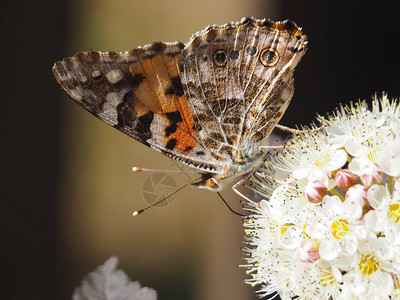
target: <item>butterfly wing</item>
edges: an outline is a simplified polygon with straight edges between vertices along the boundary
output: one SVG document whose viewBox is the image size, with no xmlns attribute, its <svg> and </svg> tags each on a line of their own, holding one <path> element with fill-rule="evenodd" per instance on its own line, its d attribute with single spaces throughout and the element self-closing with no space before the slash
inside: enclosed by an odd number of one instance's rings
<svg viewBox="0 0 400 300">
<path fill-rule="evenodd" d="M 246 46 L 246 52 L 249 63 L 244 63 L 241 69 L 242 86 L 247 104 L 244 117 L 244 121 L 241 125 L 241 139 L 239 143 L 242 145 L 246 145 L 260 141 L 269 135 L 281 118 L 289 104 L 294 92 L 294 82 L 293 77 L 295 69 L 297 65 L 307 50 L 307 41 L 300 28 L 292 21 L 287 20 L 283 22 L 274 22 L 268 21 L 260 22 L 256 22 L 257 26 L 252 30 L 251 38 L 252 44 L 257 45 L 257 52 L 253 56 L 250 50 L 252 46 Z M 259 30 L 263 33 L 265 39 L 258 38 Z M 249 66 L 246 72 L 246 65 Z"/>
<path fill-rule="evenodd" d="M 184 46 L 180 42 L 170 43 L 157 43 L 120 53 L 109 52 L 105 53 L 91 51 L 79 53 L 74 56 L 58 62 L 53 66 L 53 74 L 59 84 L 76 102 L 103 121 L 144 144 L 171 157 L 198 169 L 209 172 L 215 172 L 218 167 L 211 162 L 206 156 L 204 147 L 199 140 L 198 134 L 180 81 L 179 68 L 181 52 Z"/>
<path fill-rule="evenodd" d="M 119 54 L 112 52 L 103 53 L 91 51 L 80 53 L 55 64 L 53 71 L 57 82 L 79 104 L 105 122 L 150 147 L 202 171 L 205 176 L 194 185 L 211 190 L 222 190 L 221 181 L 227 181 L 252 170 L 262 155 L 258 147 L 261 140 L 270 133 L 283 114 L 293 94 L 293 71 L 306 49 L 306 38 L 292 21 L 278 22 L 245 18 L 241 22 L 210 26 L 194 35 L 186 45 L 179 43 L 155 43 Z"/>
<path fill-rule="evenodd" d="M 243 173 L 251 170 L 250 164 L 256 162 L 261 153 L 258 149 L 258 143 L 270 133 L 283 114 L 293 94 L 293 82 L 292 78 L 295 66 L 306 51 L 306 41 L 299 28 L 292 21 L 276 22 L 251 18 L 244 18 L 241 22 L 222 25 L 209 26 L 204 30 L 195 34 L 182 52 L 181 65 L 181 80 L 196 124 L 202 129 L 199 133 L 200 138 L 210 151 L 210 155 L 221 161 L 229 162 L 233 166 L 237 164 L 237 168 L 232 167 L 231 174 Z"/>
</svg>

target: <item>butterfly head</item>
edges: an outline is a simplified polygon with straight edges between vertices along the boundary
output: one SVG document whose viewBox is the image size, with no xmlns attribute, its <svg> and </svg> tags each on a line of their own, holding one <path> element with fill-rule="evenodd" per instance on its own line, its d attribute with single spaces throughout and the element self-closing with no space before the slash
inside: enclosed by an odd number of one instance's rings
<svg viewBox="0 0 400 300">
<path fill-rule="evenodd" d="M 192 187 L 211 191 L 216 192 L 222 191 L 224 189 L 231 183 L 234 177 L 230 177 L 226 178 L 218 174 L 214 175 L 215 174 L 202 174 L 201 178 L 197 181 L 193 183 L 192 182 Z"/>
<path fill-rule="evenodd" d="M 262 156 L 257 156 L 259 157 L 252 160 L 243 160 L 239 162 L 235 162 L 227 163 L 222 166 L 222 171 L 218 173 L 214 174 L 210 173 L 203 173 L 200 178 L 196 181 L 192 183 L 192 187 L 217 192 L 224 190 L 227 187 L 233 182 L 235 182 L 244 175 L 252 173 L 262 160 Z"/>
</svg>

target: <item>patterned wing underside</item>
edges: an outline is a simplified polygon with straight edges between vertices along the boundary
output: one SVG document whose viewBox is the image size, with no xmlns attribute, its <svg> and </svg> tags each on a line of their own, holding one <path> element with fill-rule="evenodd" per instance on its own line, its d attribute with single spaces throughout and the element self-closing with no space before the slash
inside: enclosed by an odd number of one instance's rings
<svg viewBox="0 0 400 300">
<path fill-rule="evenodd" d="M 54 76 L 62 88 L 77 102 L 100 119 L 144 144 L 171 157 L 207 173 L 221 174 L 228 177 L 247 172 L 262 154 L 258 148 L 259 142 L 270 133 L 285 111 L 293 94 L 293 71 L 306 49 L 306 38 L 292 21 L 276 22 L 245 17 L 241 22 L 210 26 L 194 35 L 186 45 L 179 42 L 169 43 L 158 42 L 122 53 L 89 51 L 80 53 L 56 63 L 53 69 Z"/>
<path fill-rule="evenodd" d="M 243 20 L 239 23 L 232 23 L 220 26 L 215 25 L 195 34 L 182 52 L 181 65 L 181 80 L 197 126 L 202 143 L 206 145 L 210 155 L 220 160 L 229 160 L 240 163 L 249 159 L 246 147 L 260 141 L 270 133 L 283 114 L 293 94 L 293 72 L 297 63 L 304 54 L 306 49 L 306 41 L 299 28 L 291 21 L 276 23 L 268 21 L 258 21 L 251 18 Z M 270 63 L 272 53 L 279 53 L 279 59 L 274 64 Z"/>
<path fill-rule="evenodd" d="M 207 156 L 200 139 L 182 87 L 179 72 L 179 65 L 183 44 L 178 42 L 172 43 L 162 43 L 158 42 L 151 45 L 129 51 L 121 54 L 112 52 L 103 53 L 91 51 L 79 53 L 74 56 L 56 63 L 53 69 L 54 76 L 62 88 L 78 103 L 90 112 L 105 122 L 146 145 L 184 163 L 190 162 L 190 165 L 204 171 L 216 172 L 218 168 L 217 164 L 213 164 L 213 158 Z"/>
</svg>

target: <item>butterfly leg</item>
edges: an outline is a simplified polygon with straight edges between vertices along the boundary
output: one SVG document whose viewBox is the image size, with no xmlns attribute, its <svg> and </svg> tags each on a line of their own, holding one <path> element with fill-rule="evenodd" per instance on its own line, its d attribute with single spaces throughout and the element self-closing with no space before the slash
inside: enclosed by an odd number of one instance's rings
<svg viewBox="0 0 400 300">
<path fill-rule="evenodd" d="M 246 200 L 248 202 L 254 204 L 254 201 L 253 201 L 246 196 L 242 193 L 239 191 L 237 187 L 244 183 L 247 180 L 252 176 L 253 172 L 252 172 L 248 174 L 250 175 L 244 177 L 239 181 L 233 185 L 232 190 L 238 195 L 242 198 Z"/>
<path fill-rule="evenodd" d="M 277 124 L 276 127 L 277 128 L 283 131 L 288 132 L 289 132 L 295 135 L 302 134 L 313 133 L 321 131 L 329 125 L 330 125 L 330 122 L 327 123 L 315 129 L 303 130 L 294 129 L 289 127 Z M 294 145 L 288 146 L 286 145 L 276 145 L 272 146 L 261 146 L 258 148 L 262 151 L 280 150 L 287 149 L 293 149 L 299 146 Z"/>
<path fill-rule="evenodd" d="M 260 146 L 259 149 L 261 151 L 267 151 L 276 150 L 293 149 L 298 148 L 298 145 L 289 145 L 291 146 L 283 145 L 275 145 L 271 146 Z"/>
</svg>

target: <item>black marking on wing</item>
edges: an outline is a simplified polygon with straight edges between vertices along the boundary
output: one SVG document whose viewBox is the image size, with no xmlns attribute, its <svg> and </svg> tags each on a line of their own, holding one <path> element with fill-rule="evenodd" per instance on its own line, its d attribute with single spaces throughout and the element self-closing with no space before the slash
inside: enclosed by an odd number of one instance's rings
<svg viewBox="0 0 400 300">
<path fill-rule="evenodd" d="M 167 149 L 172 150 L 174 149 L 177 144 L 177 140 L 175 139 L 170 139 L 167 144 L 166 147 Z"/>
<path fill-rule="evenodd" d="M 142 74 L 137 74 L 131 75 L 130 71 L 129 73 L 124 74 L 128 82 L 130 87 L 133 89 L 135 89 L 140 86 L 141 82 L 142 83 L 145 78 Z"/>
<path fill-rule="evenodd" d="M 114 127 L 118 129 L 125 127 L 125 126 L 131 128 L 135 122 L 135 119 L 136 115 L 132 109 L 135 98 L 133 92 L 129 91 L 124 95 L 123 100 L 122 102 L 117 105 L 117 120 L 118 122 Z"/>
<path fill-rule="evenodd" d="M 175 112 L 171 112 L 165 113 L 165 114 L 170 122 L 172 123 L 176 123 L 181 122 L 183 121 L 182 117 L 179 111 L 173 111 Z"/>
<path fill-rule="evenodd" d="M 178 76 L 171 78 L 172 86 L 170 86 L 166 89 L 165 94 L 170 95 L 176 95 L 179 97 L 183 95 L 184 94 L 183 90 L 183 86 L 182 86 L 180 77 Z"/>
<path fill-rule="evenodd" d="M 182 117 L 179 111 L 174 111 L 176 112 L 171 112 L 165 113 L 165 114 L 168 119 L 170 123 L 170 124 L 165 130 L 165 136 L 167 137 L 174 133 L 175 133 L 178 128 L 177 122 L 183 122 Z"/>
<path fill-rule="evenodd" d="M 150 126 L 152 122 L 154 117 L 154 113 L 150 110 L 148 113 L 142 116 L 138 117 L 137 126 L 136 124 L 135 130 L 140 133 L 140 141 L 144 144 L 148 146 L 149 145 L 147 141 L 147 140 L 151 138 L 152 134 L 151 136 Z"/>
<path fill-rule="evenodd" d="M 165 132 L 165 136 L 168 137 L 172 134 L 176 132 L 178 128 L 177 124 L 173 123 L 171 123 L 167 128 L 166 126 Z"/>
</svg>

